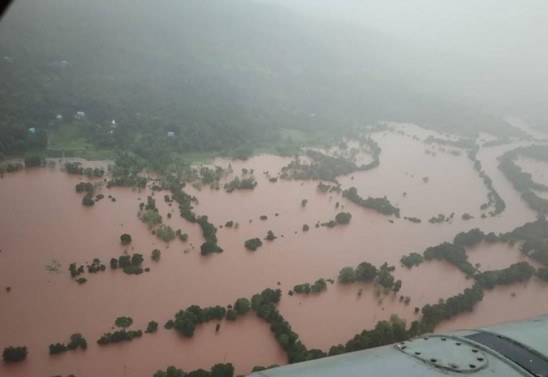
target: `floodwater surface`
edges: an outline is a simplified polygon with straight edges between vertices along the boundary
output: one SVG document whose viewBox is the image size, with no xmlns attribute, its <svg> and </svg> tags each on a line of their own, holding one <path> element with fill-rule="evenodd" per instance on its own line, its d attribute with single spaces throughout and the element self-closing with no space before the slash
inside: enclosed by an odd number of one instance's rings
<svg viewBox="0 0 548 377">
<path fill-rule="evenodd" d="M 409 270 L 400 265 L 400 257 L 452 239 L 457 233 L 478 227 L 485 231 L 506 232 L 536 218 L 498 169 L 496 160 L 510 145 L 481 149 L 477 156 L 506 204 L 506 211 L 496 217 L 481 218 L 480 205 L 486 201 L 487 190 L 465 153 L 457 154 L 423 142 L 430 133 L 413 128 L 412 133 L 385 132 L 372 135 L 382 148 L 380 167 L 338 178 L 343 189 L 355 186 L 361 196 L 386 197 L 402 210 L 402 218 L 389 217 L 357 206 L 336 193 L 319 193 L 316 181 L 271 181 L 291 159 L 273 156 L 258 156 L 245 161 L 214 160 L 214 164 L 231 167 L 238 176 L 242 168 L 253 169 L 258 185 L 254 190 L 232 192 L 186 186 L 185 191 L 199 199 L 194 211 L 207 217 L 218 229 L 217 236 L 224 253 L 203 257 L 198 250 L 203 241 L 200 227 L 179 217 L 177 205 L 170 206 L 162 199 L 166 193 L 122 188 L 98 189 L 106 197 L 91 208 L 81 206 L 82 194 L 75 193 L 74 186 L 83 179 L 49 168 L 7 174 L 0 182 L 0 348 L 10 345 L 27 345 L 30 351 L 27 361 L 18 365 L 0 365 L 0 375 L 18 376 L 68 374 L 73 373 L 81 377 L 101 375 L 151 376 L 156 370 L 172 365 L 188 370 L 208 367 L 219 362 L 232 362 L 240 374 L 248 373 L 254 365 L 285 364 L 285 355 L 270 332 L 268 325 L 251 313 L 235 322 L 221 321 L 219 333 L 215 333 L 216 320 L 198 327 L 192 340 L 162 327 L 177 311 L 192 305 L 230 305 L 239 297 L 250 297 L 266 288 L 280 288 L 283 294 L 279 309 L 308 347 L 328 350 L 330 345 L 343 343 L 362 330 L 373 328 L 376 322 L 396 314 L 409 322 L 419 318 L 414 309 L 456 294 L 473 284 L 460 271 L 445 262 L 431 261 Z M 443 323 L 442 329 L 482 325 L 506 318 L 525 318 L 548 310 L 537 300 L 543 284 L 532 280 L 527 288 L 511 286 L 487 292 L 475 311 Z M 341 268 L 366 261 L 378 266 L 385 262 L 396 267 L 394 275 L 404 283 L 399 294 L 377 295 L 371 284 L 328 284 L 328 292 L 307 296 L 286 294 L 296 285 L 322 278 L 336 279 Z M 138 217 L 139 203 L 146 202 L 147 195 L 153 195 L 165 223 L 190 235 L 188 242 L 158 240 Z M 121 344 L 98 346 L 95 341 L 104 333 L 112 330 L 116 317 L 127 316 L 134 318 L 132 329 L 144 329 L 151 319 L 161 324 L 158 332 Z M 151 272 L 131 276 L 108 267 L 109 259 L 125 253 L 142 253 Z M 74 332 L 81 332 L 89 341 L 89 349 L 49 357 L 48 344 L 67 341 Z M 79 286 L 68 274 L 69 263 L 88 264 L 96 257 L 107 265 L 107 271 L 86 275 L 87 283 Z M 350 225 L 316 228 L 315 223 L 331 221 L 340 210 L 352 213 Z M 245 239 L 264 238 L 270 229 L 278 237 L 251 253 L 244 248 Z M 494 268 L 514 263 L 516 252 L 499 253 Z M 513 305 L 507 317 L 499 313 L 513 290 L 521 306 Z M 487 267 L 489 258 L 470 250 L 470 260 Z M 454 218 L 441 224 L 429 224 L 428 219 L 441 213 Z M 120 245 L 120 234 L 131 233 L 133 241 L 127 248 Z M 157 247 L 163 253 L 159 262 L 150 261 L 150 252 Z M 420 225 L 407 221 L 403 216 L 421 218 Z M 237 228 L 221 227 L 229 220 L 239 223 Z M 465 211 L 475 217 L 467 221 L 460 219 Z M 400 296 L 410 297 L 407 306 Z M 311 229 L 303 232 L 304 223 Z"/>
</svg>

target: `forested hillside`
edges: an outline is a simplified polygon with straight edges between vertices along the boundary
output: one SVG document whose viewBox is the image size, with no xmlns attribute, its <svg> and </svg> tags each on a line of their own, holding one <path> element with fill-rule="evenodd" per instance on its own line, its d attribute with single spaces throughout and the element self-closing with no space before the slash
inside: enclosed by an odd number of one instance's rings
<svg viewBox="0 0 548 377">
<path fill-rule="evenodd" d="M 369 32 L 348 26 L 310 20 L 279 7 L 246 0 L 123 0 L 114 2 L 105 0 L 17 0 L 0 23 L 0 154 L 9 155 L 45 145 L 45 137 L 28 137 L 27 128 L 36 126 L 40 131 L 53 126 L 57 113 L 70 120 L 76 111 L 86 112 L 86 128 L 83 134 L 89 142 L 102 148 L 123 148 L 142 154 L 152 146 L 187 151 L 230 149 L 243 143 L 273 142 L 281 137 L 280 129 L 337 130 L 379 120 L 408 121 L 443 130 L 451 128 L 467 135 L 474 134 L 480 128 L 496 133 L 513 132 L 505 123 L 474 108 L 429 94 L 419 83 L 400 82 L 397 70 L 407 63 L 398 61 L 406 52 L 393 54 L 398 47 Z M 119 127 L 110 135 L 108 125 L 115 118 Z M 167 145 L 164 138 L 168 130 L 177 136 Z"/>
</svg>

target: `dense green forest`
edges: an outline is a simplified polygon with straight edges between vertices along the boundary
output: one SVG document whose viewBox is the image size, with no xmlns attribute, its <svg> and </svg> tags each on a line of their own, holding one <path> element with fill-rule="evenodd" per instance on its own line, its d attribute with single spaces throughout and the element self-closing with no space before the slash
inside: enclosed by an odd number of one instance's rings
<svg viewBox="0 0 548 377">
<path fill-rule="evenodd" d="M 420 87 L 397 79 L 397 61 L 387 64 L 395 47 L 378 35 L 348 26 L 308 19 L 281 7 L 249 1 L 221 0 L 156 1 L 152 3 L 142 0 L 105 1 L 18 0 L 0 22 L 0 73 L 3 83 L 0 87 L 0 155 L 8 156 L 45 147 L 47 134 L 62 140 L 67 134 L 84 142 L 80 145 L 103 150 L 129 150 L 145 158 L 177 152 L 233 150 L 243 146 L 294 142 L 295 130 L 320 135 L 383 119 L 418 122 L 428 127 L 471 135 L 480 127 L 499 135 L 514 132 L 506 124 L 469 106 L 430 95 Z M 85 119 L 75 121 L 74 116 L 79 110 L 86 113 Z M 38 131 L 33 135 L 26 130 L 32 126 Z M 117 124 L 111 128 L 113 118 Z"/>
</svg>

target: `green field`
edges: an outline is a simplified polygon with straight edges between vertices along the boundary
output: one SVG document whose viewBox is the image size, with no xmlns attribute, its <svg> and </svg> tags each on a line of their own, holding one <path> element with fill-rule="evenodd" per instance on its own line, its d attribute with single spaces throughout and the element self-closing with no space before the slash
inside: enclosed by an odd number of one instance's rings
<svg viewBox="0 0 548 377">
<path fill-rule="evenodd" d="M 92 147 L 85 140 L 81 134 L 81 128 L 82 126 L 67 122 L 63 122 L 52 129 L 48 133 L 48 149 L 66 149 L 81 148 Z"/>
</svg>

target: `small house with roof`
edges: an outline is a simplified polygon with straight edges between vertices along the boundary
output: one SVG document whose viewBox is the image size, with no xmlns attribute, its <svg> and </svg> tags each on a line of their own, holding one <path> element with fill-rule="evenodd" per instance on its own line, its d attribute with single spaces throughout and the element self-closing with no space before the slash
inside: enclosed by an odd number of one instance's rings
<svg viewBox="0 0 548 377">
<path fill-rule="evenodd" d="M 82 111 L 77 111 L 75 114 L 74 118 L 78 120 L 82 120 L 86 118 L 86 113 Z"/>
</svg>

